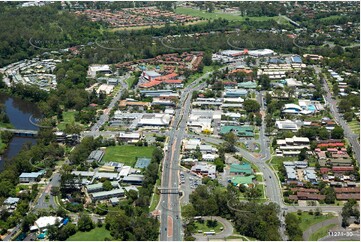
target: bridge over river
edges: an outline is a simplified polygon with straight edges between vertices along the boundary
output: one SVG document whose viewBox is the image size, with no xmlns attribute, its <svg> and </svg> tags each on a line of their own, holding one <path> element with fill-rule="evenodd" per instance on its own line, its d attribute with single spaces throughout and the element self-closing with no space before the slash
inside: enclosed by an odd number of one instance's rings
<svg viewBox="0 0 361 242">
<path fill-rule="evenodd" d="M 19 136 L 24 136 L 33 137 L 38 135 L 38 131 L 34 130 L 30 130 L 16 129 L 0 128 L 0 131 L 8 131 L 13 133 L 14 135 Z"/>
</svg>

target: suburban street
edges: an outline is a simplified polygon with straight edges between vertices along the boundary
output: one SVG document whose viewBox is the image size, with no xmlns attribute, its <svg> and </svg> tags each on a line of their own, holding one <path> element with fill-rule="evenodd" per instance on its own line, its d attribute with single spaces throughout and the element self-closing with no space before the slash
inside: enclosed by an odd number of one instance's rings
<svg viewBox="0 0 361 242">
<path fill-rule="evenodd" d="M 329 88 L 325 79 L 322 79 L 323 86 L 326 93 L 324 97 L 326 102 L 329 106 L 331 112 L 335 120 L 344 130 L 344 135 L 349 141 L 352 147 L 355 157 L 358 162 L 359 165 L 360 163 L 360 144 L 358 139 L 360 135 L 354 134 L 345 120 L 344 120 L 342 116 L 339 112 L 337 106 L 337 101 L 333 99 L 331 95 L 331 91 Z M 321 72 L 321 70 L 319 67 L 315 66 L 314 67 L 315 71 L 318 76 Z"/>
<path fill-rule="evenodd" d="M 122 87 L 118 92 L 113 98 L 109 105 L 108 105 L 107 109 L 105 109 L 104 113 L 100 116 L 97 122 L 91 127 L 90 132 L 88 132 L 89 135 L 93 135 L 92 131 L 93 132 L 97 132 L 109 119 L 109 114 L 110 112 L 118 101 L 119 101 L 124 91 L 124 90 L 128 89 L 128 86 L 126 82 L 124 81 L 130 77 L 129 73 L 125 74 L 127 75 L 121 77 L 120 79 L 120 83 Z"/>
</svg>

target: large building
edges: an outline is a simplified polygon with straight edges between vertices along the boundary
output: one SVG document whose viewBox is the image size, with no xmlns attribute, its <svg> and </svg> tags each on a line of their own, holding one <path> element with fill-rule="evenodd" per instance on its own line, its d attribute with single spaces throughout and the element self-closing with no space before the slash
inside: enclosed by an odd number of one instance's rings
<svg viewBox="0 0 361 242">
<path fill-rule="evenodd" d="M 212 164 L 210 164 L 206 162 L 199 162 L 199 163 L 191 167 L 191 171 L 200 175 L 209 177 L 213 179 L 214 179 L 217 177 L 216 172 L 216 166 Z"/>
<path fill-rule="evenodd" d="M 278 149 L 276 149 L 276 154 L 282 156 L 295 156 L 299 155 L 302 149 L 306 149 L 309 150 L 310 148 L 310 142 L 309 138 L 305 137 L 297 137 L 295 136 L 291 138 L 281 139 L 277 140 Z"/>
<path fill-rule="evenodd" d="M 254 128 L 255 127 L 247 125 L 241 126 L 223 125 L 225 126 L 221 126 L 220 133 L 221 134 L 223 135 L 226 134 L 230 132 L 234 132 L 237 136 L 242 137 L 254 137 Z"/>
<path fill-rule="evenodd" d="M 248 92 L 246 89 L 226 89 L 224 92 L 224 93 L 223 97 L 227 98 L 228 97 L 234 97 L 232 98 L 239 97 L 243 97 L 247 96 Z"/>
<path fill-rule="evenodd" d="M 19 177 L 20 184 L 21 183 L 29 183 L 38 181 L 40 178 L 44 173 L 44 171 L 40 171 L 40 172 L 22 173 Z"/>
<path fill-rule="evenodd" d="M 96 75 L 99 74 L 108 74 L 112 73 L 109 65 L 90 65 L 88 71 L 88 77 L 92 78 L 96 78 Z"/>
</svg>

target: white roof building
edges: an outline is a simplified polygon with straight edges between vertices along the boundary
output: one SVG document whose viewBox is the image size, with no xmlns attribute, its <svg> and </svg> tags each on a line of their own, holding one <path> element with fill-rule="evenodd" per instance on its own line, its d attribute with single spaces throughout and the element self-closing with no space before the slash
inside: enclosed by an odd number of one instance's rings
<svg viewBox="0 0 361 242">
<path fill-rule="evenodd" d="M 62 217 L 48 216 L 43 216 L 45 217 L 41 217 L 36 220 L 34 226 L 32 226 L 31 230 L 41 229 L 46 227 L 49 226 L 55 225 L 57 221 L 60 222 L 64 219 Z"/>
<path fill-rule="evenodd" d="M 119 174 L 120 177 L 125 177 L 129 175 L 131 170 L 131 166 L 123 166 Z"/>
<path fill-rule="evenodd" d="M 251 56 L 259 57 L 262 56 L 269 56 L 274 55 L 274 51 L 269 49 L 261 49 L 259 50 L 254 50 L 248 51 L 248 54 Z"/>
<path fill-rule="evenodd" d="M 111 70 L 109 65 L 100 65 L 94 64 L 96 65 L 90 65 L 88 69 L 88 77 L 95 78 L 98 71 L 99 72 L 111 73 Z"/>
<path fill-rule="evenodd" d="M 295 132 L 299 130 L 300 127 L 293 121 L 289 120 L 285 120 L 283 121 L 279 120 L 275 122 L 275 124 L 277 128 L 277 129 L 282 130 L 290 130 Z"/>
</svg>

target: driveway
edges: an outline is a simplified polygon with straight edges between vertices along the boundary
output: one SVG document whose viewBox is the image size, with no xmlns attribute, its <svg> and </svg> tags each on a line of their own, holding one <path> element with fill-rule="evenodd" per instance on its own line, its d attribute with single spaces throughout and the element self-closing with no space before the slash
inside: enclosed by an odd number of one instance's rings
<svg viewBox="0 0 361 242">
<path fill-rule="evenodd" d="M 206 235 L 208 236 L 201 234 L 193 234 L 193 237 L 195 237 L 197 241 L 203 241 L 211 239 L 223 239 L 232 235 L 233 233 L 233 225 L 227 220 L 221 217 L 215 216 L 202 216 L 202 219 L 206 220 L 210 220 L 211 219 L 216 220 L 222 224 L 224 229 L 221 232 L 214 235 Z"/>
</svg>

